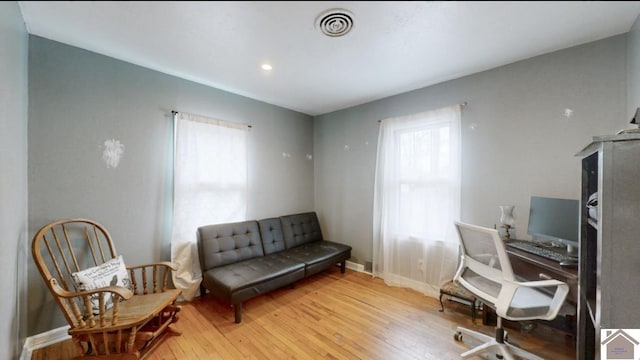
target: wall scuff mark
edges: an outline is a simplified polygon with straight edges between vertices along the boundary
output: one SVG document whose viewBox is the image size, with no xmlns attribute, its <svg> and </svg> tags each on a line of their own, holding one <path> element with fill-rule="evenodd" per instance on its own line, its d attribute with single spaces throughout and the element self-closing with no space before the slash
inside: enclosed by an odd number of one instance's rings
<svg viewBox="0 0 640 360">
<path fill-rule="evenodd" d="M 102 156 L 103 161 L 107 164 L 107 168 L 112 168 L 110 167 L 116 168 L 119 164 L 121 158 L 124 152 L 124 145 L 120 143 L 120 141 L 113 139 L 109 139 L 104 141 L 104 148 Z"/>
</svg>

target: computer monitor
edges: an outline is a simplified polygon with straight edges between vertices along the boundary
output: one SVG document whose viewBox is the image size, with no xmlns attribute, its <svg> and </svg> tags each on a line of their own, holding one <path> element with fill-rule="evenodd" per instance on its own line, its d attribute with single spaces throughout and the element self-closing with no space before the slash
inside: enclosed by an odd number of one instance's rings
<svg viewBox="0 0 640 360">
<path fill-rule="evenodd" d="M 567 253 L 577 255 L 579 247 L 579 201 L 571 199 L 563 199 L 532 196 L 530 204 L 529 220 L 527 233 L 532 236 L 534 240 L 549 241 L 557 245 L 562 245 L 567 246 Z"/>
</svg>

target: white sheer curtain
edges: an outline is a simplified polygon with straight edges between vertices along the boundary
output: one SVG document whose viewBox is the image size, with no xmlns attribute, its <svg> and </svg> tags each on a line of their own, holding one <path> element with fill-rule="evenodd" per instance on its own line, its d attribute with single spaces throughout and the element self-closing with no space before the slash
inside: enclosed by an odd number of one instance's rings
<svg viewBox="0 0 640 360">
<path fill-rule="evenodd" d="M 173 275 L 173 281 L 176 287 L 182 290 L 184 299 L 191 300 L 196 294 L 202 277 L 197 252 L 197 227 L 204 225 L 245 220 L 247 207 L 247 186 L 248 126 L 225 122 L 183 113 L 175 113 L 173 221 L 171 252 L 172 261 L 178 265 L 178 270 Z"/>
<path fill-rule="evenodd" d="M 414 115 L 385 119 L 380 124 L 375 180 L 374 209 L 374 220 L 373 275 L 383 278 L 388 285 L 412 288 L 431 296 L 437 296 L 441 283 L 453 277 L 457 263 L 458 243 L 453 221 L 459 219 L 460 209 L 460 184 L 461 180 L 460 133 L 461 110 L 460 104 Z"/>
</svg>

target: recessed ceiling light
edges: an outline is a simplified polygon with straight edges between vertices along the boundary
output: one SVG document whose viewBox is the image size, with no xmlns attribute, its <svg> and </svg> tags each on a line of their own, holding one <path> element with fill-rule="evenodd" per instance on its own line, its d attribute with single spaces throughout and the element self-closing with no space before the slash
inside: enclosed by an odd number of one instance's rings
<svg viewBox="0 0 640 360">
<path fill-rule="evenodd" d="M 269 64 L 266 64 L 266 63 L 261 65 L 261 68 L 266 71 L 270 71 L 274 68 Z"/>
</svg>

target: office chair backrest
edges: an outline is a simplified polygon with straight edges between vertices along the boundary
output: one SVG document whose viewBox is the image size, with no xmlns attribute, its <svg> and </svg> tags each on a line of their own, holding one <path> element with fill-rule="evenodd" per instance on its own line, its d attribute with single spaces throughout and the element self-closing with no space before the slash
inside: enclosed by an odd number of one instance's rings
<svg viewBox="0 0 640 360">
<path fill-rule="evenodd" d="M 509 320 L 543 319 L 548 320 L 555 318 L 563 304 L 568 292 L 568 284 L 553 279 L 520 282 L 516 280 L 503 242 L 497 230 L 459 222 L 455 222 L 460 242 L 461 254 L 460 265 L 454 279 L 485 303 L 495 308 L 498 315 Z"/>
<path fill-rule="evenodd" d="M 455 278 L 465 287 L 487 303 L 495 305 L 497 301 L 505 279 L 514 280 L 513 272 L 502 240 L 497 230 L 458 222 L 454 222 L 460 239 L 461 257 L 460 266 Z"/>
</svg>

